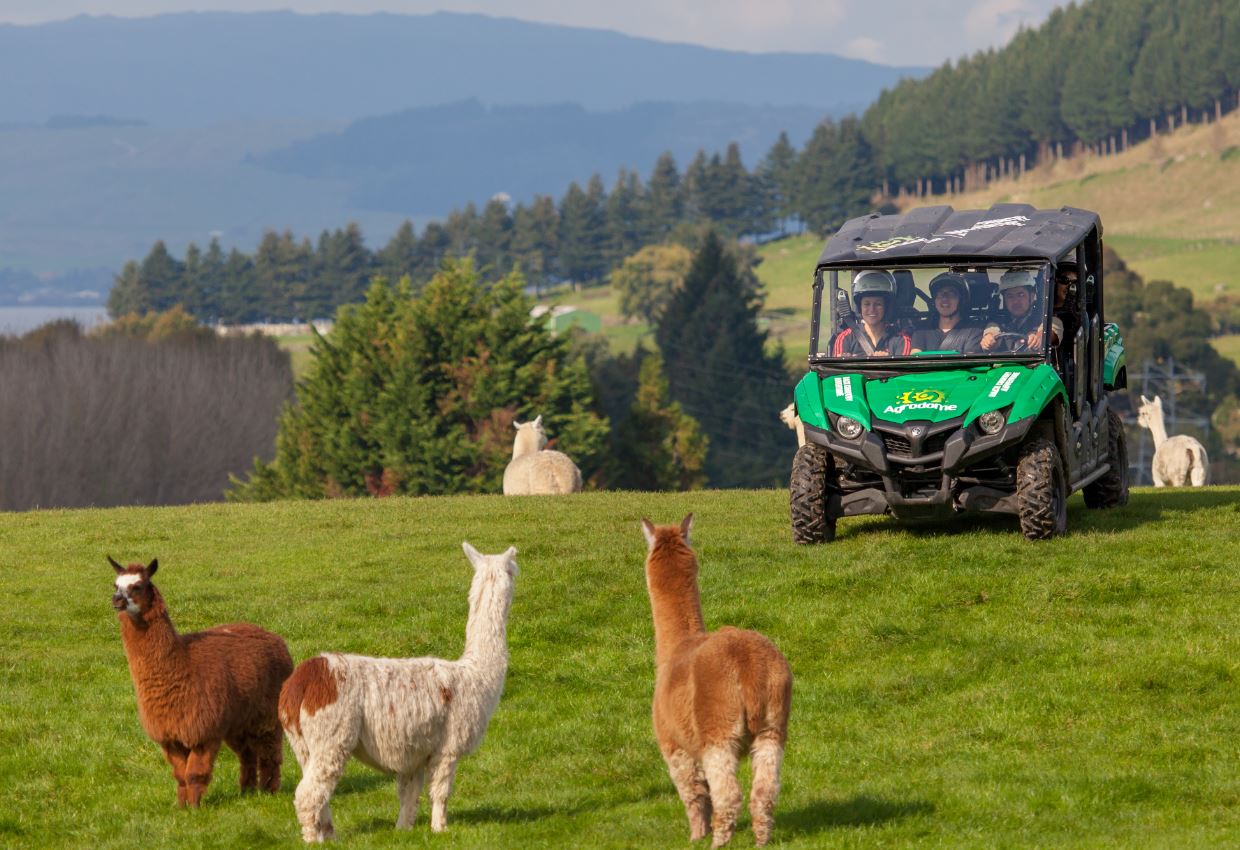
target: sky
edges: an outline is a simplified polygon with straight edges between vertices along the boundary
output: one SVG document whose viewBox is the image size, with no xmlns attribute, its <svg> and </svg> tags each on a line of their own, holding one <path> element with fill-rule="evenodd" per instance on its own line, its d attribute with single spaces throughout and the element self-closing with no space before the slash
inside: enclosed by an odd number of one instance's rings
<svg viewBox="0 0 1240 850">
<path fill-rule="evenodd" d="M 424 15 L 435 11 L 468 12 L 540 22 L 612 30 L 636 36 L 749 52 L 795 52 L 828 53 L 893 65 L 936 65 L 991 47 L 1002 47 L 1022 26 L 1037 27 L 1062 0 L 622 0 L 346 0 L 65 0 L 0 0 L 0 24 L 34 24 L 74 17 L 81 14 L 135 17 L 190 11 L 262 11 L 282 9 L 308 14 L 333 12 L 355 14 L 382 12 Z"/>
</svg>

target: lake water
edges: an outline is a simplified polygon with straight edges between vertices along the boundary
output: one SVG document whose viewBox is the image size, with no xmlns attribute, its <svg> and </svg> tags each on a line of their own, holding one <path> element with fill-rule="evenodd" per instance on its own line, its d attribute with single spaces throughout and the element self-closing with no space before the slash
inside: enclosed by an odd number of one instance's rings
<svg viewBox="0 0 1240 850">
<path fill-rule="evenodd" d="M 102 307 L 42 307 L 28 306 L 10 307 L 0 306 L 0 335 L 22 335 L 46 323 L 60 319 L 74 319 L 87 330 L 107 321 L 107 310 Z"/>
</svg>

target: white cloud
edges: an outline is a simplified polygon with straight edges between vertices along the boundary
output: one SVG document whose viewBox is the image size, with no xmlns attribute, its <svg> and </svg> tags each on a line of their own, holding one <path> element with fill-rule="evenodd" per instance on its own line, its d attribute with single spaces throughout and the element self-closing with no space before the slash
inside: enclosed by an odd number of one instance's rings
<svg viewBox="0 0 1240 850">
<path fill-rule="evenodd" d="M 1030 25 L 1041 22 L 1043 16 L 1035 12 L 1028 0 L 981 0 L 972 6 L 965 15 L 963 22 L 965 32 L 969 34 L 973 41 L 981 45 L 1001 45 L 1007 43 L 1016 33 L 1022 24 Z"/>
<path fill-rule="evenodd" d="M 896 64 L 889 61 L 888 57 L 884 55 L 884 44 L 875 39 L 867 36 L 859 36 L 848 41 L 840 52 L 843 56 L 884 64 Z"/>
</svg>

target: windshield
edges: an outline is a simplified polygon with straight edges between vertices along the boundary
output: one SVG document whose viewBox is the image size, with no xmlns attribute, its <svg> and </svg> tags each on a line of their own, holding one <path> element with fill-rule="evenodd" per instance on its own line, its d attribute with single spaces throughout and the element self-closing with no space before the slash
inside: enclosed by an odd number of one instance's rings
<svg viewBox="0 0 1240 850">
<path fill-rule="evenodd" d="M 1046 354 L 1048 264 L 1001 265 L 997 266 L 946 266 L 909 268 L 823 269 L 821 297 L 815 297 L 818 329 L 813 359 L 853 359 L 884 360 L 895 357 L 920 357 L 944 359 Z M 1055 342 L 1063 326 L 1053 317 L 1050 323 L 1051 342 Z"/>
</svg>

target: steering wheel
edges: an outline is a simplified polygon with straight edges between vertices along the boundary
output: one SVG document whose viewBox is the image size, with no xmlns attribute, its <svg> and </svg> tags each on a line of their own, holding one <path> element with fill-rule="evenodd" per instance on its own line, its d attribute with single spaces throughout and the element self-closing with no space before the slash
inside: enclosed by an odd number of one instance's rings
<svg viewBox="0 0 1240 850">
<path fill-rule="evenodd" d="M 1012 341 L 1011 352 L 1018 352 L 1028 347 L 1028 334 L 1012 332 L 1002 332 L 995 335 L 996 342 L 1006 341 Z"/>
</svg>

